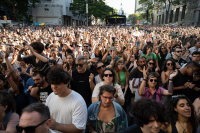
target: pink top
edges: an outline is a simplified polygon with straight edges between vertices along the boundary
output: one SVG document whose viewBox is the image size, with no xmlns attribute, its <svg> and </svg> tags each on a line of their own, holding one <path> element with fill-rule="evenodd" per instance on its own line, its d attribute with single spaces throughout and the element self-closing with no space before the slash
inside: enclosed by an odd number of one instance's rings
<svg viewBox="0 0 200 133">
<path fill-rule="evenodd" d="M 144 90 L 144 95 L 141 95 L 141 98 L 148 97 L 146 98 L 153 99 L 154 93 L 156 92 L 156 101 L 162 104 L 162 98 L 163 90 L 166 90 L 164 88 L 160 87 L 159 87 L 157 91 L 156 90 L 156 88 L 153 93 L 153 95 L 151 92 L 149 88 L 147 87 L 145 87 Z"/>
</svg>

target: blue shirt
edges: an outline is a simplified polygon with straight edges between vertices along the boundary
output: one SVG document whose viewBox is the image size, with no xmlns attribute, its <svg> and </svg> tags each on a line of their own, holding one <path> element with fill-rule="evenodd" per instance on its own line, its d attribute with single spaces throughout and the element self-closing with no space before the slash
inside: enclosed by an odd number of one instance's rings
<svg viewBox="0 0 200 133">
<path fill-rule="evenodd" d="M 97 116 L 99 112 L 99 109 L 101 101 L 99 101 L 94 103 L 93 103 L 89 106 L 88 111 L 87 121 L 87 125 L 91 125 L 90 124 L 94 127 L 94 129 L 97 133 Z M 115 109 L 116 117 L 116 124 L 118 124 L 114 126 L 116 127 L 115 131 L 118 132 L 120 132 L 116 129 L 123 123 L 121 122 L 124 121 L 124 128 L 127 128 L 128 127 L 128 123 L 127 116 L 125 112 L 121 106 L 117 103 L 113 101 L 112 103 L 113 103 Z"/>
<path fill-rule="evenodd" d="M 38 101 L 38 100 L 30 96 L 30 92 L 32 91 L 27 91 L 29 86 L 33 86 L 34 85 L 34 81 L 32 77 L 28 79 L 26 83 L 26 85 L 24 89 L 24 93 L 29 97 L 30 97 L 30 103 L 37 103 Z"/>
</svg>

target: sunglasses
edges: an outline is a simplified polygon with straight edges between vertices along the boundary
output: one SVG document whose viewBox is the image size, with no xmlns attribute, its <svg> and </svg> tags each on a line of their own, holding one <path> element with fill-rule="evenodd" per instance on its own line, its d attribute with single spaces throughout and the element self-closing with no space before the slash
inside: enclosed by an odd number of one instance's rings
<svg viewBox="0 0 200 133">
<path fill-rule="evenodd" d="M 35 133 L 35 129 L 39 126 L 46 122 L 48 120 L 45 120 L 39 124 L 35 126 L 29 126 L 24 128 L 18 125 L 16 126 L 17 132 L 18 133 L 22 133 L 23 131 L 23 130 L 27 133 Z"/>
<path fill-rule="evenodd" d="M 113 74 L 104 74 L 105 77 L 109 77 L 107 76 L 112 77 L 113 77 Z"/>
<path fill-rule="evenodd" d="M 102 95 L 101 95 L 103 98 L 107 100 L 108 99 L 109 100 L 113 100 L 115 98 L 113 97 L 106 97 Z"/>
<path fill-rule="evenodd" d="M 166 48 L 161 48 L 162 50 Z"/>
<path fill-rule="evenodd" d="M 105 65 L 103 65 L 96 68 L 98 69 L 96 70 L 100 70 L 101 68 L 105 68 Z"/>
<path fill-rule="evenodd" d="M 152 81 L 157 82 L 157 79 L 150 79 L 150 82 L 154 82 Z"/>
<path fill-rule="evenodd" d="M 85 47 L 89 47 L 87 46 L 82 46 Z"/>
<path fill-rule="evenodd" d="M 75 64 L 76 67 L 81 66 L 79 67 L 83 67 L 84 64 Z"/>
<path fill-rule="evenodd" d="M 196 71 L 191 67 L 190 67 L 193 71 L 193 73 L 198 74 L 198 71 Z"/>
<path fill-rule="evenodd" d="M 19 51 L 19 49 L 15 48 L 15 50 Z"/>
<path fill-rule="evenodd" d="M 9 46 L 13 46 L 15 45 L 11 45 Z"/>
<path fill-rule="evenodd" d="M 185 98 L 185 95 L 174 95 L 173 97 L 172 95 L 172 100 L 174 100 L 176 98 Z"/>
<path fill-rule="evenodd" d="M 181 53 L 183 51 L 176 51 L 177 53 Z"/>
<path fill-rule="evenodd" d="M 167 67 L 168 66 L 172 65 L 173 67 L 173 63 L 167 63 Z"/>
<path fill-rule="evenodd" d="M 154 63 L 149 63 L 149 65 L 154 65 Z"/>
</svg>

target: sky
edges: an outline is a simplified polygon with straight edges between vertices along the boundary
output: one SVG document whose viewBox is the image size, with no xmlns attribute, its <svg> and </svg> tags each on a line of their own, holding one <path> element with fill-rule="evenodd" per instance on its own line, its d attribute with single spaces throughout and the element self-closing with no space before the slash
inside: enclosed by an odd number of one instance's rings
<svg viewBox="0 0 200 133">
<path fill-rule="evenodd" d="M 135 0 L 106 0 L 107 5 L 109 5 L 111 7 L 115 8 L 119 10 L 121 6 L 121 2 L 122 3 L 122 7 L 124 11 L 124 12 L 127 14 L 125 15 L 134 13 L 135 4 Z"/>
</svg>

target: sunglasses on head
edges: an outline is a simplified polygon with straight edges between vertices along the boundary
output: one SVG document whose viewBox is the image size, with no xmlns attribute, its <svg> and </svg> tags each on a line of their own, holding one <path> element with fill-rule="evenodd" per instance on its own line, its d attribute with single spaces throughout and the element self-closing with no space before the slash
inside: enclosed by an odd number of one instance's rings
<svg viewBox="0 0 200 133">
<path fill-rule="evenodd" d="M 24 131 L 27 133 L 35 133 L 35 129 L 39 126 L 46 122 L 48 120 L 45 120 L 39 124 L 35 126 L 31 126 L 25 127 L 25 128 L 18 125 L 16 126 L 17 132 L 18 133 L 22 133 Z"/>
<path fill-rule="evenodd" d="M 100 69 L 105 67 L 105 65 L 103 65 L 98 67 L 97 66 L 97 70 L 101 70 Z"/>
<path fill-rule="evenodd" d="M 173 63 L 167 63 L 168 66 L 172 65 L 173 67 Z"/>
<path fill-rule="evenodd" d="M 79 67 L 83 67 L 84 64 L 75 64 L 76 67 L 81 66 Z"/>
<path fill-rule="evenodd" d="M 185 98 L 185 95 L 174 95 L 173 97 L 172 95 L 172 100 L 174 100 L 176 98 Z"/>
<path fill-rule="evenodd" d="M 105 77 L 109 77 L 107 76 L 111 77 L 114 75 L 112 74 L 104 74 Z"/>
<path fill-rule="evenodd" d="M 157 82 L 157 79 L 150 79 L 150 82 L 154 82 L 152 81 Z"/>
</svg>

